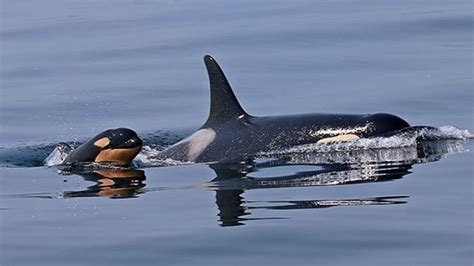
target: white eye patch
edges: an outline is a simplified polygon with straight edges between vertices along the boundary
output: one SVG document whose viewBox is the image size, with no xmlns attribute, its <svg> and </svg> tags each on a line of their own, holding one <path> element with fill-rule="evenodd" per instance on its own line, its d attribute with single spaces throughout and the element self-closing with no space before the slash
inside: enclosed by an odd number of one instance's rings
<svg viewBox="0 0 474 266">
<path fill-rule="evenodd" d="M 106 137 L 102 138 L 94 142 L 94 145 L 100 148 L 103 148 L 109 145 L 110 143 L 110 139 Z"/>
</svg>

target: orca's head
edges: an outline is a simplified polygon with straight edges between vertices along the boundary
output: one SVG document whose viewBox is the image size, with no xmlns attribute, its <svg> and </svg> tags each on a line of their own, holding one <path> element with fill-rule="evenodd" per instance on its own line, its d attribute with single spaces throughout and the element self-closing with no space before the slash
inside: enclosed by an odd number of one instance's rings
<svg viewBox="0 0 474 266">
<path fill-rule="evenodd" d="M 378 113 L 370 115 L 368 121 L 372 122 L 375 128 L 373 130 L 372 135 L 378 135 L 385 134 L 406 128 L 410 127 L 409 123 L 397 116 L 391 114 L 381 113 Z"/>
<path fill-rule="evenodd" d="M 87 143 L 92 144 L 97 152 L 94 161 L 98 163 L 110 163 L 115 165 L 126 166 L 130 165 L 131 162 L 140 151 L 142 147 L 143 142 L 133 130 L 126 128 L 119 128 L 115 129 L 110 129 L 101 133 Z"/>
<path fill-rule="evenodd" d="M 67 156 L 63 162 L 63 164 L 72 164 L 86 162 L 106 163 L 121 166 L 128 166 L 136 155 L 140 152 L 143 142 L 134 131 L 126 128 L 118 128 L 116 129 L 109 129 L 99 134 L 87 142 L 81 145 L 75 149 Z"/>
</svg>

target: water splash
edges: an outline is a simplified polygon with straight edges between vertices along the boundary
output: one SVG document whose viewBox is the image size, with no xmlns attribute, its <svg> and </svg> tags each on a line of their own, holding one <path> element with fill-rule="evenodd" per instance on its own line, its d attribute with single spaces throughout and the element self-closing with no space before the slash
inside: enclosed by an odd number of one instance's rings
<svg viewBox="0 0 474 266">
<path fill-rule="evenodd" d="M 452 126 L 443 126 L 438 128 L 420 127 L 414 127 L 403 130 L 395 134 L 389 136 L 368 138 L 364 138 L 352 141 L 320 143 L 308 144 L 296 146 L 285 149 L 276 150 L 268 152 L 264 152 L 259 155 L 265 156 L 279 154 L 316 153 L 338 152 L 361 151 L 387 149 L 396 149 L 408 147 L 416 147 L 419 141 L 440 140 L 458 140 L 465 141 L 474 138 L 474 135 L 467 130 L 463 130 Z"/>
<path fill-rule="evenodd" d="M 51 153 L 44 161 L 44 165 L 49 166 L 59 165 L 63 163 L 63 162 L 66 158 L 72 151 L 73 150 L 71 146 L 65 143 L 60 143 Z"/>
<path fill-rule="evenodd" d="M 438 136 L 445 139 L 462 139 L 460 140 L 474 139 L 474 134 L 469 132 L 467 129 L 460 129 L 456 127 L 447 125 L 449 126 L 442 126 L 438 128 L 439 130 Z"/>
<path fill-rule="evenodd" d="M 157 159 L 161 151 L 165 149 L 165 147 L 160 147 L 162 148 L 155 149 L 149 146 L 143 146 L 141 151 L 136 157 L 131 164 L 135 167 L 147 167 L 154 166 L 158 167 L 167 166 L 172 166 L 183 165 L 194 164 L 191 162 L 187 162 L 179 161 L 171 159 Z"/>
</svg>

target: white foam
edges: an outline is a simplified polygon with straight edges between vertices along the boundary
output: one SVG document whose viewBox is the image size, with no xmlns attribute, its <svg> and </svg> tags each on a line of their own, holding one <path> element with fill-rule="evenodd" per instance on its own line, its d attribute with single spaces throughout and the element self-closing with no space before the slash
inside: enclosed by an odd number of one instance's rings
<svg viewBox="0 0 474 266">
<path fill-rule="evenodd" d="M 179 161 L 171 159 L 158 159 L 156 158 L 160 156 L 158 155 L 164 150 L 162 149 L 154 149 L 149 146 L 143 146 L 141 151 L 135 158 L 132 163 L 135 167 L 139 167 L 162 166 L 170 166 L 183 165 L 192 164 L 191 162 L 187 162 Z"/>
<path fill-rule="evenodd" d="M 465 140 L 474 138 L 474 135 L 467 130 L 459 129 L 453 126 L 443 126 L 436 129 L 424 128 L 417 129 L 416 131 L 406 132 L 387 137 L 383 137 L 363 138 L 351 141 L 346 141 L 323 143 L 306 144 L 269 152 L 262 153 L 262 155 L 276 154 L 297 153 L 320 152 L 356 151 L 361 150 L 386 149 L 391 149 L 416 146 L 418 140 L 447 140 L 451 139 L 460 140 Z"/>
<path fill-rule="evenodd" d="M 70 154 L 72 150 L 70 146 L 64 143 L 60 143 L 43 162 L 45 166 L 53 166 L 62 164 L 66 157 Z"/>
<path fill-rule="evenodd" d="M 472 139 L 474 138 L 474 134 L 470 132 L 466 129 L 460 129 L 456 127 L 447 125 L 449 126 L 442 126 L 438 128 L 440 132 L 438 137 L 449 139 L 460 139 L 464 140 L 468 139 Z"/>
</svg>

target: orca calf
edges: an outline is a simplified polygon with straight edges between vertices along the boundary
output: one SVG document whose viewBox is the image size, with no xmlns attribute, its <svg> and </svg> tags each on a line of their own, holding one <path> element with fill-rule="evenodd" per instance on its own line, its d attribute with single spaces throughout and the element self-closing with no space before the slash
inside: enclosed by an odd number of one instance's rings
<svg viewBox="0 0 474 266">
<path fill-rule="evenodd" d="M 340 114 L 311 114 L 276 116 L 264 116 L 260 117 L 249 115 L 239 103 L 229 83 L 222 70 L 213 57 L 206 55 L 204 61 L 209 75 L 211 96 L 210 113 L 208 118 L 204 125 L 190 136 L 171 146 L 158 155 L 158 159 L 166 159 L 170 158 L 175 160 L 195 162 L 211 162 L 240 159 L 255 155 L 260 152 L 270 151 L 305 144 L 338 141 L 346 141 L 384 135 L 406 128 L 410 126 L 406 121 L 394 115 L 381 113 L 360 115 Z"/>
<path fill-rule="evenodd" d="M 63 162 L 63 164 L 71 164 L 87 162 L 105 163 L 120 166 L 129 166 L 131 162 L 140 151 L 143 143 L 134 131 L 127 128 L 119 128 L 115 129 L 109 129 L 99 134 L 70 152 Z M 68 145 L 67 148 L 71 149 Z M 61 145 L 67 145 L 64 143 Z"/>
</svg>

